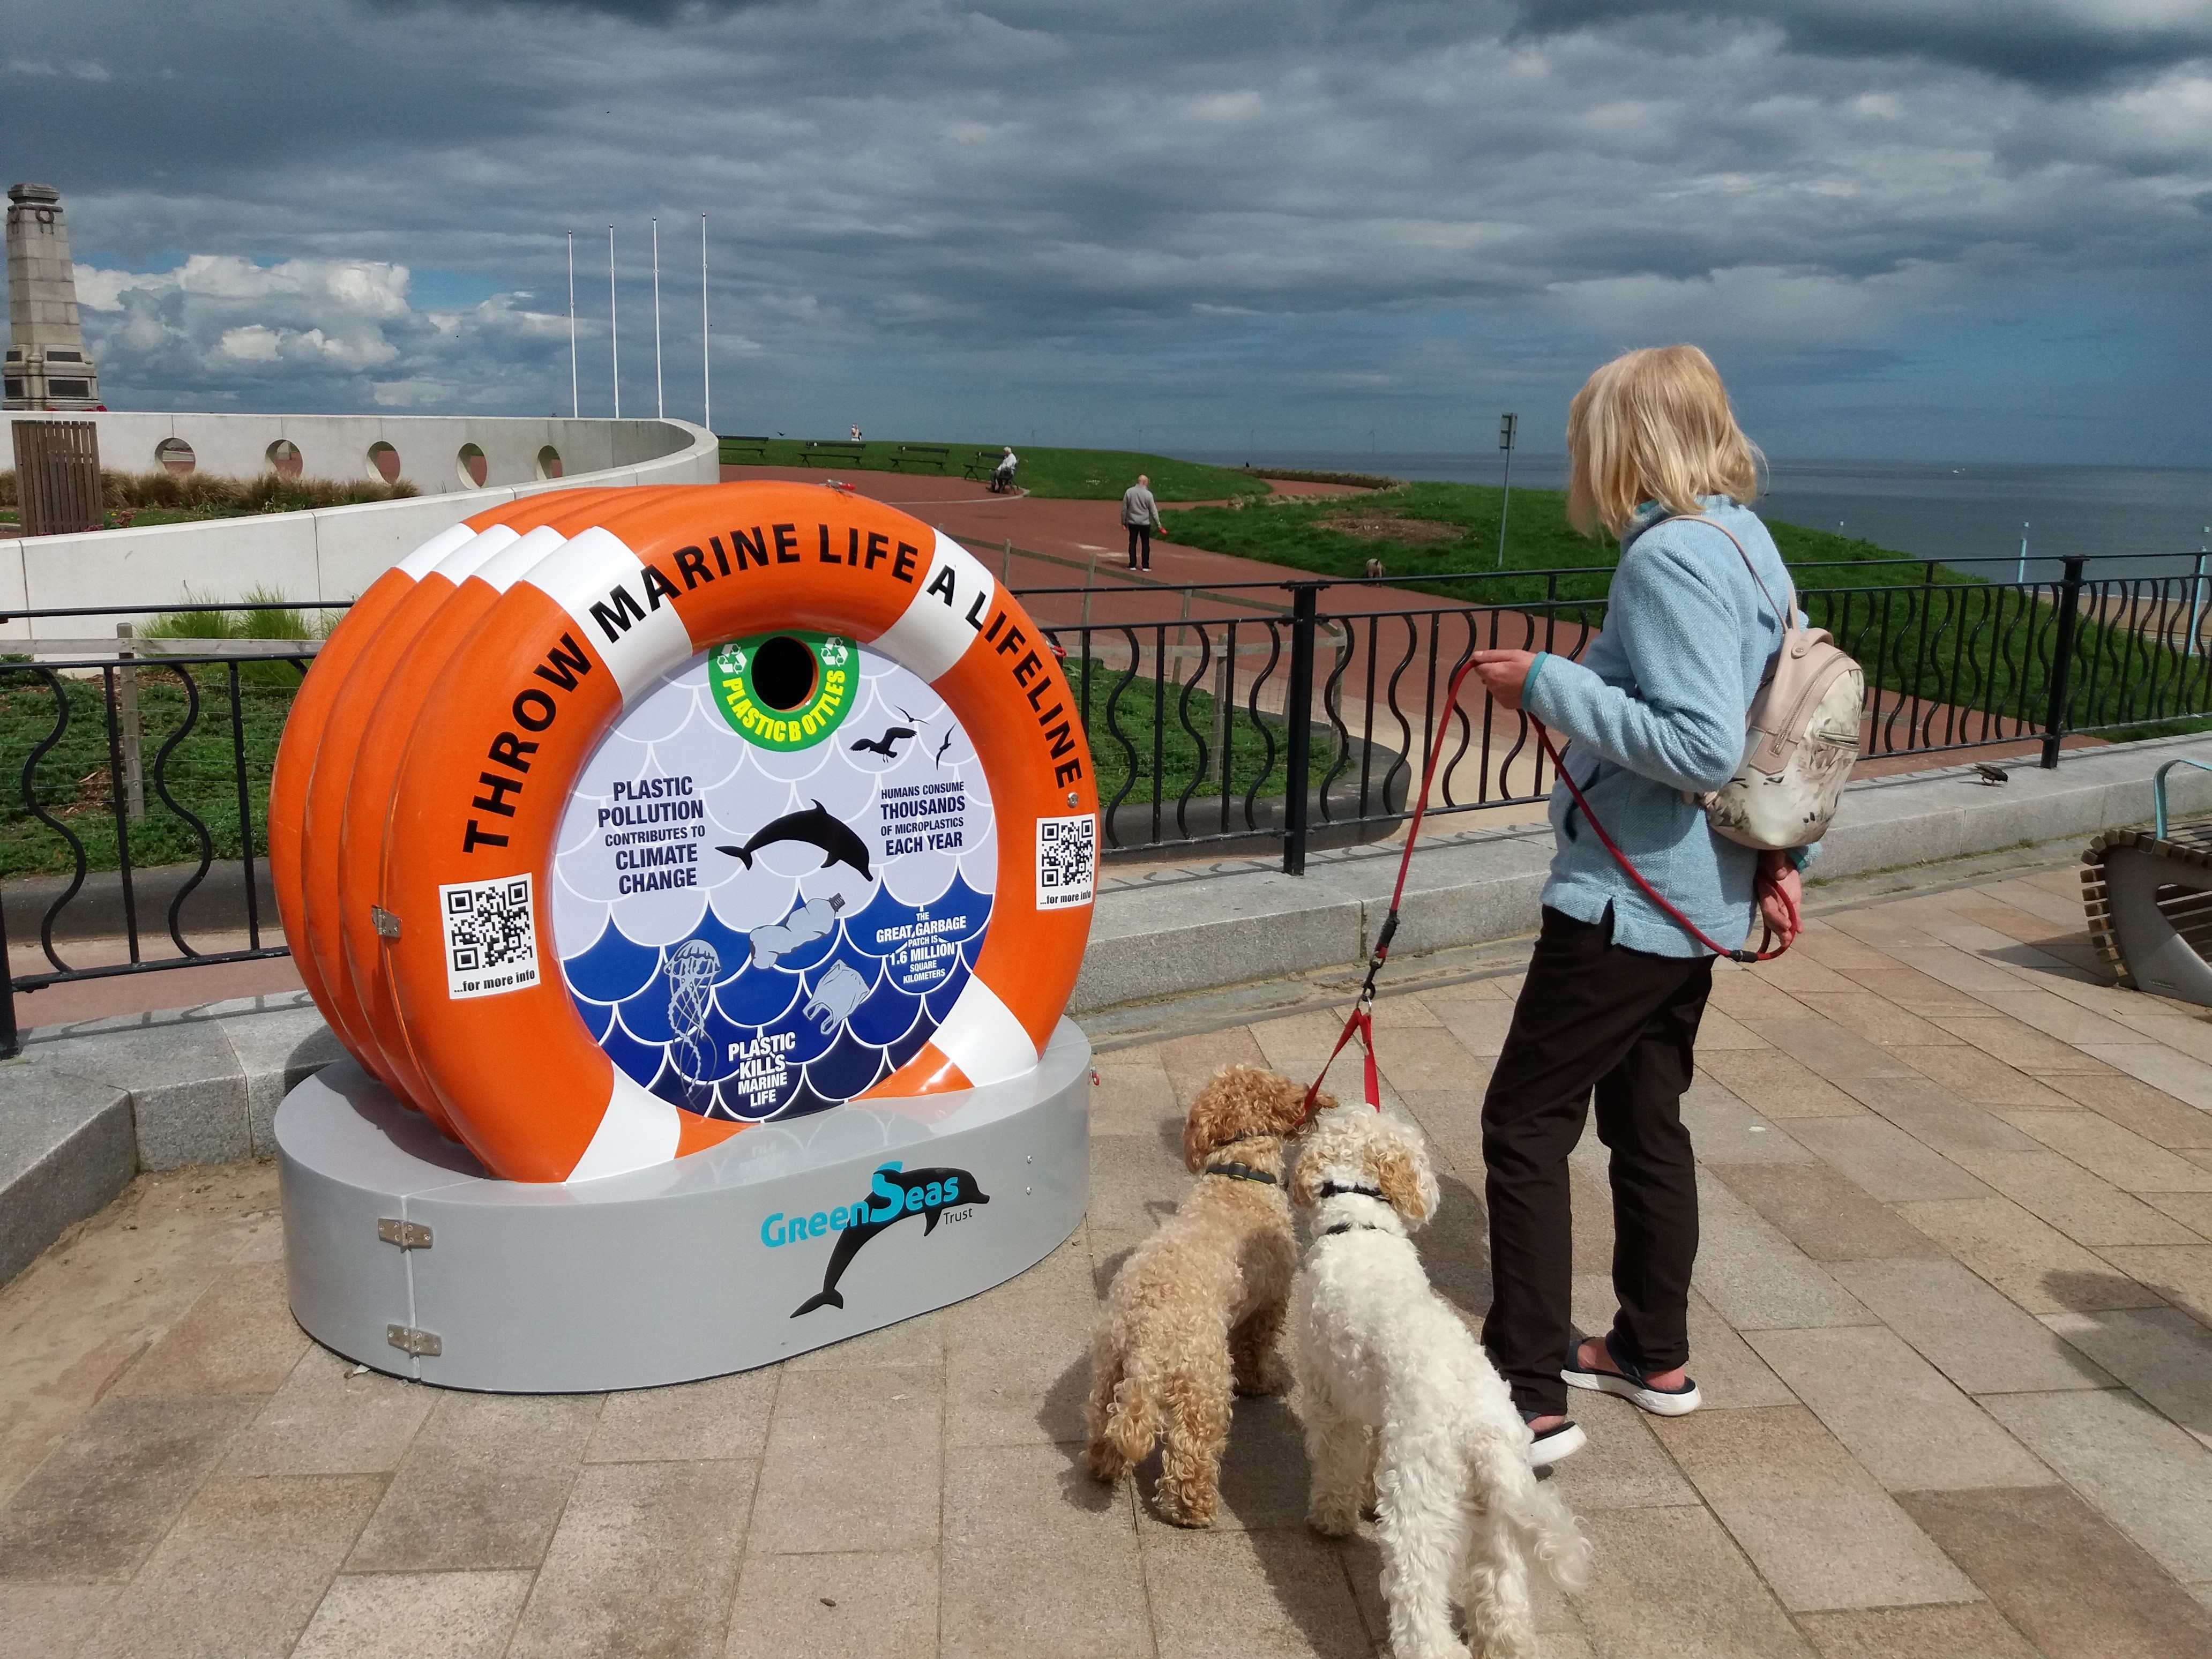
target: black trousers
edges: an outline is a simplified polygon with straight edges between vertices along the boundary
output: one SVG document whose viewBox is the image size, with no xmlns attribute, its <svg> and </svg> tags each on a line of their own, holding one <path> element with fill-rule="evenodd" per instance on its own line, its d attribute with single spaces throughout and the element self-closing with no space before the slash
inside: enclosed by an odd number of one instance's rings
<svg viewBox="0 0 2212 1659">
<path fill-rule="evenodd" d="M 1711 958 L 1669 957 L 1632 951 L 1613 944 L 1610 910 L 1601 924 L 1584 923 L 1548 908 L 1502 1053 L 1493 1071 L 1482 1114 L 1494 1292 L 1482 1340 L 1522 1410 L 1564 1412 L 1567 1391 L 1559 1374 L 1570 1333 L 1572 1259 L 1568 1157 L 1581 1137 L 1594 1091 L 1600 1139 L 1609 1148 L 1614 1230 L 1615 1340 L 1628 1356 L 1650 1370 L 1664 1370 L 1687 1362 L 1686 1303 L 1699 1232 L 1691 1139 L 1680 1118 L 1679 1098 L 1692 1079 L 1692 1048 L 1711 986 Z"/>
<path fill-rule="evenodd" d="M 1128 557 L 1130 568 L 1139 568 L 1140 545 L 1143 568 L 1149 569 L 1152 530 L 1150 525 L 1132 525 L 1127 526 L 1128 536 Z"/>
</svg>

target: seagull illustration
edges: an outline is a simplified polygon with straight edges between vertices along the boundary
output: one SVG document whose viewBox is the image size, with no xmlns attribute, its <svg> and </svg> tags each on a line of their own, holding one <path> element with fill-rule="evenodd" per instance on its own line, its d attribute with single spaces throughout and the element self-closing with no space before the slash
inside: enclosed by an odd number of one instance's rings
<svg viewBox="0 0 2212 1659">
<path fill-rule="evenodd" d="M 881 736 L 874 739 L 861 738 L 848 745 L 854 751 L 866 750 L 878 754 L 886 761 L 895 761 L 898 758 L 894 746 L 898 741 L 917 736 L 914 727 L 894 726 L 887 728 Z"/>
<path fill-rule="evenodd" d="M 949 728 L 939 747 L 933 763 L 937 769 L 942 769 L 944 757 L 957 734 L 956 730 Z"/>
</svg>

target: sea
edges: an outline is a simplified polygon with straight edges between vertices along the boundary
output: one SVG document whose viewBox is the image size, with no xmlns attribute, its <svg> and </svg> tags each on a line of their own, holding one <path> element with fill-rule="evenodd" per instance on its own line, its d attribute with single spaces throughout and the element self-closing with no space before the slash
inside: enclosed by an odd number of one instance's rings
<svg viewBox="0 0 2212 1659">
<path fill-rule="evenodd" d="M 1770 457 L 1767 487 L 1756 508 L 1765 517 L 1840 533 L 2001 581 L 2015 573 L 2024 553 L 2030 579 L 2052 580 L 2067 556 L 2084 556 L 2091 576 L 2188 575 L 2202 553 L 2212 571 L 2212 470 L 1785 459 Z M 1377 473 L 1401 478 L 1499 485 L 1504 472 L 1502 455 L 1339 451 L 1267 454 L 1193 453 L 1188 459 L 1231 465 L 1252 465 L 1301 470 Z M 1513 485 L 1559 490 L 1567 482 L 1565 454 L 1516 453 L 1511 461 Z"/>
</svg>

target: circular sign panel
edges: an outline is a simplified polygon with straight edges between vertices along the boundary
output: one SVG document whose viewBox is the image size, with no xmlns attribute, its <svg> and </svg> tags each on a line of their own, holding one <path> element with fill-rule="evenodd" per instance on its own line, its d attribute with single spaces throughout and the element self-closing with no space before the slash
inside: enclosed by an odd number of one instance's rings
<svg viewBox="0 0 2212 1659">
<path fill-rule="evenodd" d="M 715 646 L 667 676 L 626 709 L 585 766 L 562 821 L 554 864 L 553 933 L 562 976 L 592 1037 L 629 1079 L 681 1108 L 709 1117 L 754 1121 L 811 1112 L 860 1095 L 919 1053 L 961 994 L 989 929 L 998 857 L 989 790 L 973 743 L 942 697 L 904 667 L 838 636 L 789 632 Z"/>
</svg>

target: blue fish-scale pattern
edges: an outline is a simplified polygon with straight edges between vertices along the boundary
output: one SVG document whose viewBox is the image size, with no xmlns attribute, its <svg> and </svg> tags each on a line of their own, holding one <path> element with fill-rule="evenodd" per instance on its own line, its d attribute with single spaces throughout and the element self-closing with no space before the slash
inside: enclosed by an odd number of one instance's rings
<svg viewBox="0 0 2212 1659">
<path fill-rule="evenodd" d="M 761 968 L 751 964 L 750 941 L 708 913 L 687 939 L 659 949 L 632 942 L 611 921 L 591 946 L 562 962 L 572 999 L 592 1037 L 628 1076 L 679 1108 L 709 1116 L 758 1121 L 825 1109 L 863 1092 L 918 1053 L 950 1010 L 972 973 L 989 921 L 992 899 L 969 888 L 956 874 L 948 890 L 925 906 L 903 905 L 883 889 L 823 936 Z M 673 1025 L 667 962 L 690 939 L 710 944 L 720 963 L 703 1029 L 686 1032 Z M 842 965 L 867 988 L 847 1015 L 825 1031 L 807 1005 L 849 980 L 834 976 Z"/>
</svg>

